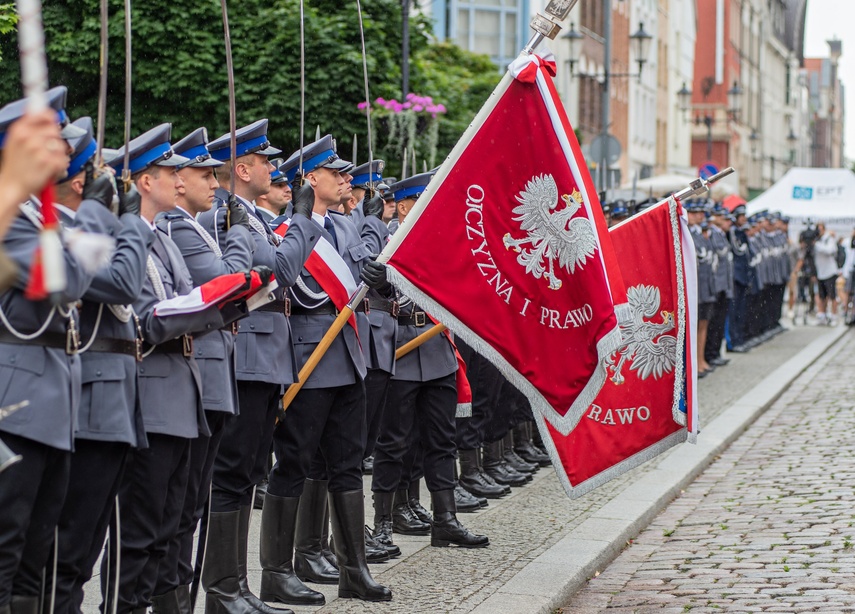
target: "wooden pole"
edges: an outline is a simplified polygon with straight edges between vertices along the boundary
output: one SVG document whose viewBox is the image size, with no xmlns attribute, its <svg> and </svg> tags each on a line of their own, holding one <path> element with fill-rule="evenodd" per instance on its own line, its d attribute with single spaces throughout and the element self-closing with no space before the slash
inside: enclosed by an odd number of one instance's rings
<svg viewBox="0 0 855 614">
<path fill-rule="evenodd" d="M 399 360 L 405 355 L 416 349 L 431 339 L 444 332 L 448 328 L 442 324 L 437 324 L 431 328 L 405 344 L 396 350 L 395 359 Z"/>
</svg>

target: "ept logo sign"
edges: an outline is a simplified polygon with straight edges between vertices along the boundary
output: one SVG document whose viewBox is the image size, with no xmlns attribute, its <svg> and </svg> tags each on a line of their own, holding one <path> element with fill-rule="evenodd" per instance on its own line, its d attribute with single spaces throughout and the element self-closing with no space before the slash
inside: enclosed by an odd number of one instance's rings
<svg viewBox="0 0 855 614">
<path fill-rule="evenodd" d="M 813 188 L 809 187 L 793 186 L 793 199 L 806 200 L 812 200 L 813 196 Z"/>
</svg>

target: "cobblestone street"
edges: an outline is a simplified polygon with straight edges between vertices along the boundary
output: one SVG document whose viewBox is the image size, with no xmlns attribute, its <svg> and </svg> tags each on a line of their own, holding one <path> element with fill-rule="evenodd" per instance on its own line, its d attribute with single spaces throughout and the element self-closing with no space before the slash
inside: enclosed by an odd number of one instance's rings
<svg viewBox="0 0 855 614">
<path fill-rule="evenodd" d="M 848 335 L 803 374 L 781 398 L 608 566 L 561 610 L 567 614 L 582 614 L 604 611 L 625 613 L 668 612 L 855 612 L 855 515 L 853 491 L 855 476 L 855 382 L 852 377 L 855 346 Z"/>
</svg>

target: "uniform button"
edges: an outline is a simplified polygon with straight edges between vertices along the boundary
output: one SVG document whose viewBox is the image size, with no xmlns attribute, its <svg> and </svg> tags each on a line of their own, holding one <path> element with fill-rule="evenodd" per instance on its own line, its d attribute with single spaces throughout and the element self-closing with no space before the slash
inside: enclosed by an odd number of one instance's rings
<svg viewBox="0 0 855 614">
<path fill-rule="evenodd" d="M 254 330 L 255 329 L 255 325 L 250 323 L 249 328 Z"/>
<path fill-rule="evenodd" d="M 207 329 L 211 329 L 212 327 L 212 325 L 211 324 L 207 324 L 206 327 Z"/>
<path fill-rule="evenodd" d="M 102 371 L 101 370 L 97 370 L 99 371 L 96 371 L 96 376 L 100 376 L 102 375 Z"/>
<path fill-rule="evenodd" d="M 139 370 L 140 373 L 145 373 L 145 369 L 144 367 L 140 367 Z"/>
<path fill-rule="evenodd" d="M 14 356 L 13 355 L 10 359 L 10 363 L 14 364 L 15 362 L 16 364 L 16 357 Z"/>
<path fill-rule="evenodd" d="M 198 350 L 197 353 L 198 356 L 202 356 L 202 351 L 200 350 Z"/>
<path fill-rule="evenodd" d="M 298 341 L 302 342 L 303 341 L 303 337 L 301 335 L 299 338 L 298 336 Z"/>
</svg>

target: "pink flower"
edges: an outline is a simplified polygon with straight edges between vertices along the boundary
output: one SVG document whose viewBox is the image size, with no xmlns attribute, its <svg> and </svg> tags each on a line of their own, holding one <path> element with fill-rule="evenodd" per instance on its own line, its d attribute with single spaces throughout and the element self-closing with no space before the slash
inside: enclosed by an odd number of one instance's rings
<svg viewBox="0 0 855 614">
<path fill-rule="evenodd" d="M 385 98 L 379 97 L 374 102 L 379 105 L 384 105 L 386 102 Z"/>
<path fill-rule="evenodd" d="M 367 102 L 362 102 L 358 104 L 357 107 L 360 110 L 364 110 L 368 108 L 369 107 L 369 103 Z"/>
<path fill-rule="evenodd" d="M 418 105 L 413 106 L 413 111 L 418 112 L 420 112 L 424 110 L 424 108 L 422 105 L 416 104 Z"/>
</svg>

